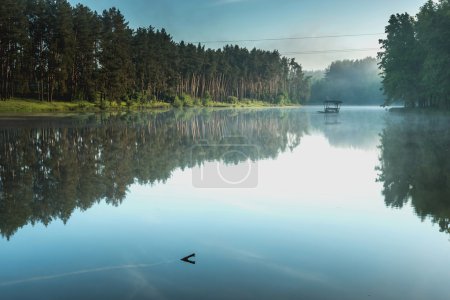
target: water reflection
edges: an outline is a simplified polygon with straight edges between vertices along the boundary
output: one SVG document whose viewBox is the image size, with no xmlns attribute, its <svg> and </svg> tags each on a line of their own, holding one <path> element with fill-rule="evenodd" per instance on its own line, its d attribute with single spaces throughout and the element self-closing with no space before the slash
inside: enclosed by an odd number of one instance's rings
<svg viewBox="0 0 450 300">
<path fill-rule="evenodd" d="M 320 130 L 334 147 L 353 148 L 368 150 L 374 149 L 379 144 L 379 134 L 384 127 L 384 120 L 386 116 L 386 112 L 382 109 L 373 107 L 367 108 L 347 107 L 339 114 L 324 115 L 318 114 L 313 114 L 310 116 L 311 120 L 311 126 L 316 129 Z"/>
<path fill-rule="evenodd" d="M 440 226 L 441 231 L 450 233 L 450 179 L 448 172 L 450 165 L 448 154 L 450 146 L 449 118 L 444 116 L 430 118 L 390 115 L 385 125 L 386 114 L 381 110 L 368 110 L 348 109 L 331 119 L 315 112 L 316 108 L 306 109 L 221 110 L 192 110 L 152 113 L 105 115 L 92 115 L 69 117 L 0 118 L 0 234 L 8 240 L 22 227 L 28 224 L 48 224 L 57 219 L 66 223 L 77 208 L 83 212 L 102 200 L 117 207 L 124 200 L 131 185 L 137 183 L 141 185 L 167 181 L 176 169 L 192 168 L 205 162 L 224 159 L 233 164 L 243 161 L 244 157 L 230 155 L 224 157 L 222 147 L 201 147 L 201 151 L 191 151 L 205 144 L 218 145 L 232 138 L 234 144 L 239 143 L 257 146 L 258 150 L 249 155 L 252 160 L 275 159 L 281 153 L 295 149 L 305 135 L 321 133 L 333 147 L 362 149 L 372 151 L 380 143 L 380 163 L 378 180 L 384 184 L 383 194 L 387 206 L 401 208 L 410 201 L 419 217 L 423 219 L 429 217 Z"/>
<path fill-rule="evenodd" d="M 207 153 L 191 150 L 198 142 L 216 144 L 228 137 L 237 136 L 244 137 L 248 144 L 257 145 L 258 150 L 251 159 L 275 158 L 279 153 L 296 147 L 307 130 L 307 119 L 304 114 L 294 110 L 218 110 L 189 110 L 150 114 L 103 115 L 80 118 L 37 118 L 29 120 L 11 119 L 2 119 L 0 125 L 0 176 L 0 234 L 8 239 L 20 228 L 28 224 L 42 223 L 46 225 L 56 219 L 67 222 L 75 209 L 86 210 L 95 203 L 104 199 L 108 204 L 119 205 L 125 197 L 129 186 L 134 183 L 147 184 L 166 181 L 175 169 L 191 167 L 206 160 L 223 159 L 220 147 L 204 147 Z M 229 161 L 235 163 L 241 158 L 230 156 Z"/>
<path fill-rule="evenodd" d="M 423 220 L 429 218 L 440 227 L 441 232 L 450 233 L 450 158 L 449 154 L 450 148 L 450 119 L 446 116 L 441 115 L 425 116 L 408 116 L 393 116 L 387 123 L 381 135 L 381 143 L 380 172 L 379 179 L 384 185 L 383 193 L 386 205 L 390 207 L 401 208 L 410 202 L 419 217 Z"/>
<path fill-rule="evenodd" d="M 297 109 L 227 110 L 194 110 L 148 114 L 92 115 L 57 118 L 11 119 L 0 118 L 0 229 L 5 238 L 0 240 L 0 286 L 2 299 L 210 299 L 212 294 L 218 299 L 243 298 L 272 299 L 361 299 L 368 296 L 378 299 L 447 299 L 450 291 L 446 281 L 449 276 L 450 251 L 447 235 L 441 234 L 428 222 L 421 223 L 408 205 L 401 210 L 386 209 L 382 192 L 384 183 L 376 182 L 378 173 L 387 178 L 397 171 L 400 176 L 411 176 L 412 193 L 417 207 L 417 194 L 440 192 L 421 189 L 420 171 L 396 170 L 418 162 L 423 169 L 433 165 L 426 177 L 428 181 L 436 181 L 434 172 L 444 173 L 449 168 L 443 153 L 449 147 L 445 119 L 428 122 L 407 117 L 398 118 L 381 110 L 345 108 L 332 123 L 313 108 Z M 192 184 L 193 166 L 205 160 L 224 158 L 218 149 L 205 149 L 202 153 L 194 152 L 194 163 L 190 159 L 193 145 L 216 144 L 232 140 L 231 144 L 247 142 L 259 148 L 253 159 L 258 160 L 259 182 L 256 189 L 197 189 Z M 431 209 L 426 206 L 427 216 L 445 216 L 447 191 L 441 189 L 442 200 Z M 189 259 L 195 266 L 179 259 L 191 252 L 197 255 Z M 437 153 L 435 158 L 424 157 L 422 152 Z M 232 156 L 228 159 L 233 164 L 241 159 Z M 415 149 L 410 155 L 402 152 L 409 148 Z M 380 155 L 382 168 L 376 171 Z M 398 182 L 385 185 L 394 189 Z M 430 164 L 436 158 L 442 165 Z"/>
</svg>

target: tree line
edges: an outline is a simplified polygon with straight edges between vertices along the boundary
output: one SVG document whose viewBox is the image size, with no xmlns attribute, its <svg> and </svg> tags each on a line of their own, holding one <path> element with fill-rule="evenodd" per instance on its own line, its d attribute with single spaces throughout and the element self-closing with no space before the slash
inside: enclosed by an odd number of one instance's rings
<svg viewBox="0 0 450 300">
<path fill-rule="evenodd" d="M 393 15 L 390 17 L 389 24 L 386 28 L 387 38 L 380 40 L 382 50 L 379 54 L 383 80 L 382 80 L 384 92 L 387 97 L 386 104 L 388 105 L 398 100 L 403 101 L 406 107 L 425 107 L 450 108 L 450 0 L 440 0 L 438 4 L 430 0 L 420 8 L 419 13 L 414 17 L 406 13 Z"/>
<path fill-rule="evenodd" d="M 316 79 L 312 84 L 310 103 L 321 103 L 326 100 L 339 100 L 343 101 L 347 104 L 356 105 L 381 105 L 384 101 L 384 97 L 381 88 L 381 80 L 378 67 L 378 61 L 374 58 L 369 57 L 359 60 L 339 60 L 334 62 L 325 70 L 323 78 Z M 317 72 L 310 75 L 317 76 Z"/>
<path fill-rule="evenodd" d="M 94 102 L 111 101 L 151 101 L 156 99 L 168 102 L 184 101 L 187 105 L 194 99 L 235 102 L 245 99 L 253 99 L 273 103 L 300 103 L 305 101 L 309 93 L 309 85 L 300 65 L 293 59 L 282 57 L 277 51 L 250 50 L 229 44 L 222 49 L 207 49 L 203 46 L 182 42 L 176 43 L 164 29 L 158 30 L 152 27 L 131 29 L 119 9 L 111 8 L 99 14 L 80 4 L 73 7 L 65 0 L 3 0 L 0 10 L 0 99 L 19 97 L 33 98 L 43 101 L 63 100 L 67 101 L 86 100 Z"/>
</svg>

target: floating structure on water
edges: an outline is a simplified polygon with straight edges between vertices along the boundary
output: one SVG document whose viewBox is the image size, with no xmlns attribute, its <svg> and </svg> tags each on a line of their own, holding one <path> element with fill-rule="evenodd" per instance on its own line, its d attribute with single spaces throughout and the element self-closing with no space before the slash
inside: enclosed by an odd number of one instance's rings
<svg viewBox="0 0 450 300">
<path fill-rule="evenodd" d="M 322 111 L 319 112 L 321 113 L 339 113 L 340 111 L 341 106 L 343 102 L 341 101 L 335 101 L 327 100 L 329 101 L 324 101 L 324 110 Z"/>
</svg>

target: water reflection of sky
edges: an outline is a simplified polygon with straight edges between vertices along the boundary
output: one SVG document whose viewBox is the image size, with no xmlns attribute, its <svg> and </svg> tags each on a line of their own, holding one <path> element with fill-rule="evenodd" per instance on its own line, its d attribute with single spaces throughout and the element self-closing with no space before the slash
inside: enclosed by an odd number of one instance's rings
<svg viewBox="0 0 450 300">
<path fill-rule="evenodd" d="M 135 184 L 129 187 L 127 197 L 118 208 L 101 202 L 87 211 L 76 211 L 65 225 L 56 220 L 47 227 L 39 224 L 29 225 L 17 232 L 12 241 L 0 240 L 0 292 L 8 299 L 56 299 L 60 298 L 71 299 L 171 299 L 175 298 L 194 299 L 358 299 L 370 297 L 376 299 L 446 299 L 450 292 L 447 282 L 450 277 L 450 244 L 447 236 L 441 233 L 429 221 L 419 222 L 412 209 L 394 210 L 384 206 L 381 183 L 376 182 L 379 148 L 334 147 L 321 130 L 312 130 L 293 151 L 282 153 L 275 159 L 259 160 L 259 183 L 257 189 L 200 189 L 192 187 L 192 169 L 176 169 L 167 183 L 148 186 Z M 197 265 L 183 265 L 178 259 L 193 252 L 197 252 Z"/>
</svg>

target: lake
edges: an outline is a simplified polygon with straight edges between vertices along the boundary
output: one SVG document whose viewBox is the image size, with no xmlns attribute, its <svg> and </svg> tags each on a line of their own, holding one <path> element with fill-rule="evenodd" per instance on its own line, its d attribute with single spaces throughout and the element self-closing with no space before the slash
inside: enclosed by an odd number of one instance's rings
<svg viewBox="0 0 450 300">
<path fill-rule="evenodd" d="M 380 108 L 360 107 L 343 107 L 339 115 L 317 114 L 318 107 L 270 109 L 198 109 L 147 113 L 40 116 L 1 116 L 0 122 L 0 294 L 2 299 L 449 299 L 450 290 L 450 118 L 444 115 L 422 115 L 390 113 Z M 193 264 L 179 259 L 194 253 Z"/>
</svg>

